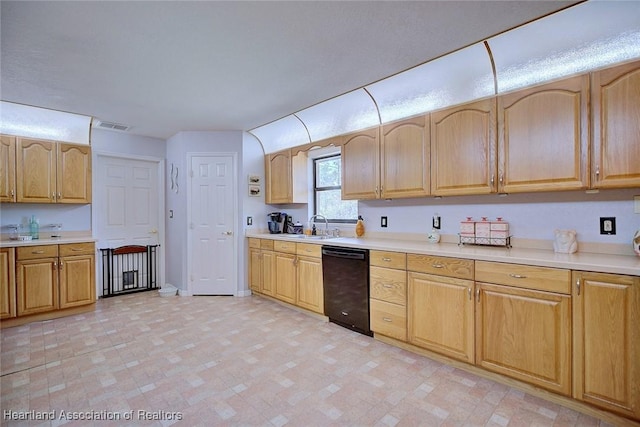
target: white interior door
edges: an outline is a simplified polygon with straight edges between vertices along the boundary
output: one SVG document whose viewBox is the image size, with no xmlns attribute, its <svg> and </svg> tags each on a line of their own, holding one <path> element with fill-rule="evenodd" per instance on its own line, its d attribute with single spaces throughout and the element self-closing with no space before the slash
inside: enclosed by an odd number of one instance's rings
<svg viewBox="0 0 640 427">
<path fill-rule="evenodd" d="M 97 171 L 94 189 L 94 199 L 93 214 L 98 248 L 115 248 L 128 245 L 139 245 L 143 246 L 160 244 L 160 234 L 161 226 L 159 220 L 161 209 L 160 184 L 161 178 L 160 173 L 161 161 L 146 160 L 126 158 L 97 154 Z M 162 283 L 163 275 L 162 256 L 160 256 L 160 270 L 157 278 L 159 287 Z M 99 282 L 99 291 L 101 296 L 102 286 Z"/>
<path fill-rule="evenodd" d="M 235 233 L 236 201 L 235 158 L 233 154 L 223 155 L 194 155 L 190 156 L 191 176 L 190 191 L 188 195 L 189 222 L 188 265 L 191 293 L 195 295 L 235 295 L 237 288 L 237 258 Z"/>
</svg>

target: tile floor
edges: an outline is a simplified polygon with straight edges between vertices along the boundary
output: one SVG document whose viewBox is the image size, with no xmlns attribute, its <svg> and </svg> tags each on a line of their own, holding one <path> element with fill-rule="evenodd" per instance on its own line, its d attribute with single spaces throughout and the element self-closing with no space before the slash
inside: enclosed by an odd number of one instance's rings
<svg viewBox="0 0 640 427">
<path fill-rule="evenodd" d="M 86 425 L 285 426 L 602 426 L 604 422 L 480 377 L 363 336 L 260 297 L 159 297 L 156 291 L 100 300 L 95 312 L 1 330 L 1 393 L 2 425 Z M 9 421 L 7 412 L 38 415 L 51 413 L 53 421 Z M 98 421 L 72 420 L 87 416 L 110 419 Z"/>
</svg>

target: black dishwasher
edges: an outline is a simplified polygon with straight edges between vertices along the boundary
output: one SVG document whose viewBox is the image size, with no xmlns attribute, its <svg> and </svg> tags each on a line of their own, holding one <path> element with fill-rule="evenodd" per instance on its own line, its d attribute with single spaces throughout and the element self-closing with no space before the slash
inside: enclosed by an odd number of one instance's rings
<svg viewBox="0 0 640 427">
<path fill-rule="evenodd" d="M 371 337 L 369 318 L 369 251 L 365 249 L 359 249 L 329 246 L 322 246 L 323 285 L 324 289 L 324 312 L 331 322 Z"/>
</svg>

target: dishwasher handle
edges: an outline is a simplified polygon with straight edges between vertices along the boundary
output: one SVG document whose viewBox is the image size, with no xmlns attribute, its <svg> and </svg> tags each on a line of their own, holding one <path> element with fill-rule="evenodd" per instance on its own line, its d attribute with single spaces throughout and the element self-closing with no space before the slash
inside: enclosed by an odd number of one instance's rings
<svg viewBox="0 0 640 427">
<path fill-rule="evenodd" d="M 347 251 L 331 249 L 327 248 L 322 248 L 322 255 L 330 256 L 332 257 L 352 259 L 359 260 L 366 260 L 366 252 L 362 251 Z"/>
</svg>

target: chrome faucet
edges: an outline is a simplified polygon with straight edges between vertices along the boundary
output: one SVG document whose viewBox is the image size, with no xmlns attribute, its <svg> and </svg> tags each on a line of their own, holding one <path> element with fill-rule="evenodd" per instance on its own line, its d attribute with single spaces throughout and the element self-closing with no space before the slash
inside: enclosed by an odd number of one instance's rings
<svg viewBox="0 0 640 427">
<path fill-rule="evenodd" d="M 328 222 L 325 216 L 324 216 L 320 214 L 317 214 L 310 217 L 308 225 L 310 229 L 310 227 L 312 222 L 314 222 L 314 219 L 318 218 L 322 218 L 324 220 L 325 224 L 325 231 L 324 235 L 327 236 L 328 234 Z"/>
</svg>

